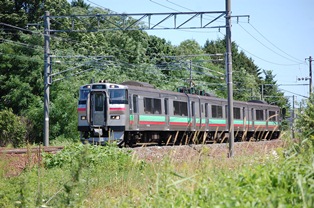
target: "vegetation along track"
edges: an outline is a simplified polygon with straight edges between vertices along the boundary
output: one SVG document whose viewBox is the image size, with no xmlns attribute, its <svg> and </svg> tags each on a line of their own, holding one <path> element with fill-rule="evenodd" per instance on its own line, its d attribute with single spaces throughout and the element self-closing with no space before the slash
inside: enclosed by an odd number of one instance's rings
<svg viewBox="0 0 314 208">
<path fill-rule="evenodd" d="M 134 148 L 130 148 L 136 158 L 149 162 L 157 162 L 167 157 L 171 157 L 172 160 L 181 161 L 185 161 L 194 157 L 209 157 L 214 159 L 218 159 L 222 157 L 226 158 L 228 154 L 228 143 L 214 143 L 216 144 L 196 145 L 166 146 L 142 146 Z M 26 167 L 32 166 L 40 162 L 41 152 L 46 152 L 55 153 L 63 149 L 63 147 L 45 147 L 41 146 L 40 148 L 20 148 L 16 149 L 4 148 L 0 148 L 0 160 L 8 162 L 7 169 L 7 175 L 12 176 L 20 174 Z M 279 147 L 284 147 L 287 143 L 279 138 L 274 140 L 251 142 L 236 142 L 234 145 L 235 156 L 248 156 L 256 154 L 267 154 Z"/>
</svg>

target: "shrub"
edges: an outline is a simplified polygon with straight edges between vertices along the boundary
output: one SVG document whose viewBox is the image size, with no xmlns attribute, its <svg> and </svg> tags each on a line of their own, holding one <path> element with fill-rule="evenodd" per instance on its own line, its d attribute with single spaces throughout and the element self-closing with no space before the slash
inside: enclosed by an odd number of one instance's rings
<svg viewBox="0 0 314 208">
<path fill-rule="evenodd" d="M 6 109 L 1 111 L 0 112 L 0 146 L 6 146 L 10 144 L 16 147 L 23 145 L 25 141 L 27 130 L 25 119 L 16 115 L 12 112 L 12 109 Z"/>
</svg>

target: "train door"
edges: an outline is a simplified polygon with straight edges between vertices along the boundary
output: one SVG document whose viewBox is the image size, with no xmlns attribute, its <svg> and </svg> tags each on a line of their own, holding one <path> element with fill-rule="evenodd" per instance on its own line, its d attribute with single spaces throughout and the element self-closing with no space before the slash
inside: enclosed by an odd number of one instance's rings
<svg viewBox="0 0 314 208">
<path fill-rule="evenodd" d="M 195 101 L 191 101 L 191 122 L 190 120 L 191 124 L 191 130 L 195 130 L 196 122 L 196 116 L 197 118 L 196 114 L 195 105 Z"/>
<path fill-rule="evenodd" d="M 107 109 L 108 107 L 106 93 L 102 91 L 94 91 L 96 92 L 91 92 L 91 96 L 90 97 L 91 101 L 90 110 L 91 113 L 90 114 L 91 119 L 90 119 L 92 127 L 93 126 L 106 126 L 107 118 Z"/>
<path fill-rule="evenodd" d="M 244 132 L 247 131 L 248 115 L 247 117 L 246 107 L 244 107 L 242 108 L 242 112 L 243 126 L 243 130 Z"/>
<path fill-rule="evenodd" d="M 255 118 L 255 112 L 254 108 L 251 108 L 251 117 L 250 115 L 251 121 L 250 119 L 251 124 L 251 128 L 254 132 L 255 128 L 254 124 Z"/>
<path fill-rule="evenodd" d="M 170 99 L 166 98 L 164 100 L 164 107 L 165 121 L 166 123 L 165 128 L 168 129 L 169 129 L 169 100 Z"/>
<path fill-rule="evenodd" d="M 205 129 L 208 130 L 209 122 L 209 107 L 208 103 L 205 103 Z"/>
<path fill-rule="evenodd" d="M 133 106 L 133 129 L 138 129 L 139 127 L 138 128 L 139 116 L 139 104 L 138 95 L 133 95 L 132 106 Z"/>
</svg>

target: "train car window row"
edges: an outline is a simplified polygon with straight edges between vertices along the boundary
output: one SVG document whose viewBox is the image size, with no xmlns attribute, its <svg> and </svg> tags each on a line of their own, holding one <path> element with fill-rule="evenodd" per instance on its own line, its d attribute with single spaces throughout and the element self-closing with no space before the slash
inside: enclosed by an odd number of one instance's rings
<svg viewBox="0 0 314 208">
<path fill-rule="evenodd" d="M 147 114 L 160 114 L 164 113 L 165 115 L 169 115 L 169 99 L 165 97 L 163 103 L 164 107 L 164 112 L 162 112 L 162 99 L 150 98 L 145 97 L 144 99 L 143 97 L 144 111 Z M 205 117 L 208 118 L 210 117 L 209 111 L 209 107 L 211 108 L 211 112 L 212 118 L 224 118 L 223 111 L 223 106 L 219 105 L 210 105 L 209 103 L 205 103 L 200 105 L 201 109 L 201 113 L 205 111 Z M 183 101 L 173 101 L 173 115 L 188 116 L 188 103 Z M 258 110 L 252 108 L 252 113 L 255 112 L 254 114 L 255 120 L 260 121 L 265 120 L 265 113 L 267 114 L 270 121 L 277 121 L 277 112 L 273 111 L 265 112 L 265 110 Z M 235 119 L 241 119 L 246 116 L 246 112 L 245 108 L 234 107 L 233 114 Z M 139 113 L 138 100 L 138 95 L 133 95 L 133 100 L 131 108 L 133 109 L 133 113 Z M 195 116 L 196 111 L 195 107 L 195 103 L 193 100 L 191 103 L 191 116 Z M 227 110 L 226 113 L 227 116 Z"/>
</svg>

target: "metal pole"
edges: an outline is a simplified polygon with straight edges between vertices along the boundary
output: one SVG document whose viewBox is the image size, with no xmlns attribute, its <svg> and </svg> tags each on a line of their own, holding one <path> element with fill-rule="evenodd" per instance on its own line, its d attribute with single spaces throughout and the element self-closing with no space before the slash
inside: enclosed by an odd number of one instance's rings
<svg viewBox="0 0 314 208">
<path fill-rule="evenodd" d="M 190 75 L 190 88 L 192 88 L 192 61 L 191 59 L 189 64 L 191 65 L 189 65 Z"/>
<path fill-rule="evenodd" d="M 312 90 L 312 58 L 313 57 L 309 56 L 309 98 L 311 96 Z"/>
<path fill-rule="evenodd" d="M 295 113 L 295 103 L 294 105 L 295 101 L 295 97 L 293 94 L 292 99 L 293 99 L 292 102 L 293 102 L 292 105 L 292 139 L 296 138 L 295 137 L 294 127 Z"/>
<path fill-rule="evenodd" d="M 231 0 L 226 0 L 226 69 L 228 96 L 228 120 L 229 140 L 229 152 L 228 156 L 233 158 L 234 154 L 234 131 L 233 112 L 233 91 L 232 70 L 232 55 L 231 46 L 232 48 L 231 41 Z"/>
<path fill-rule="evenodd" d="M 51 71 L 50 64 L 50 47 L 49 49 L 50 43 L 50 21 L 49 17 L 50 15 L 48 11 L 45 12 L 44 21 L 44 146 L 49 146 L 49 97 L 50 91 L 49 87 L 50 83 L 50 79 L 49 81 Z"/>
</svg>

